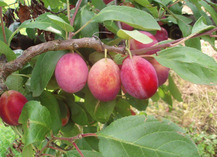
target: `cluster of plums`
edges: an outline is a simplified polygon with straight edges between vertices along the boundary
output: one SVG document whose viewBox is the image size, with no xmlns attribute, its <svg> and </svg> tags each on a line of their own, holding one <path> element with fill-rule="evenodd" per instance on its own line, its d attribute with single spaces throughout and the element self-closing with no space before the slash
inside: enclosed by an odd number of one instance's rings
<svg viewBox="0 0 217 157">
<path fill-rule="evenodd" d="M 164 83 L 168 79 L 169 68 L 165 67 L 158 63 L 155 59 L 151 57 L 147 57 L 143 58 L 138 56 L 127 57 L 123 62 L 121 69 L 112 59 L 106 58 L 101 59 L 94 64 L 91 68 L 89 72 L 87 65 L 80 55 L 76 53 L 68 53 L 61 57 L 56 66 L 55 72 L 55 76 L 58 84 L 64 91 L 71 93 L 75 93 L 79 91 L 84 87 L 87 82 L 89 88 L 94 97 L 99 100 L 104 102 L 109 101 L 115 99 L 121 88 L 126 92 L 132 96 L 139 99 L 145 99 L 149 98 L 154 95 L 158 87 Z M 131 50 L 140 49 L 152 46 L 158 42 L 156 38 L 149 32 L 141 31 L 143 33 L 149 36 L 153 41 L 149 44 L 144 44 L 137 41 L 131 38 L 130 45 Z M 156 50 L 145 53 L 148 54 L 153 54 L 159 50 Z"/>
</svg>

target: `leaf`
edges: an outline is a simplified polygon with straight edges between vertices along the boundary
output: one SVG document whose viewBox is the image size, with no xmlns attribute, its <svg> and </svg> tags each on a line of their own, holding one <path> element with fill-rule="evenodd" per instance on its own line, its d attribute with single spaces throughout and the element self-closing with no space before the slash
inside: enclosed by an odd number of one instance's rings
<svg viewBox="0 0 217 157">
<path fill-rule="evenodd" d="M 89 136 L 91 137 L 86 137 L 79 140 L 78 141 L 77 146 L 78 144 L 78 147 L 82 150 L 94 150 L 98 152 L 99 150 L 98 146 L 99 142 L 99 139 L 97 137 Z M 95 126 L 89 126 L 87 127 L 83 127 L 83 133 L 96 133 L 97 131 L 97 127 Z"/>
<path fill-rule="evenodd" d="M 134 1 L 141 5 L 147 8 L 152 15 L 156 18 L 158 18 L 158 11 L 156 6 L 153 7 L 151 3 L 147 0 L 136 0 Z"/>
<path fill-rule="evenodd" d="M 24 147 L 22 151 L 22 157 L 27 157 L 27 156 L 31 157 L 35 154 L 34 153 L 32 145 L 28 145 Z"/>
<path fill-rule="evenodd" d="M 155 59 L 161 64 L 174 70 L 181 77 L 186 80 L 194 83 L 197 84 L 215 85 L 217 82 L 217 74 L 216 76 L 217 70 L 217 65 L 216 61 L 212 58 L 201 52 L 196 49 L 187 47 L 172 47 L 174 48 L 170 48 L 160 51 L 158 56 L 155 56 Z"/>
<path fill-rule="evenodd" d="M 130 106 L 130 104 L 124 99 L 118 99 L 115 107 L 115 111 L 116 111 L 122 116 L 127 116 L 131 115 Z"/>
<path fill-rule="evenodd" d="M 81 133 L 77 125 L 76 126 L 73 122 L 69 122 L 67 125 L 62 128 L 61 127 L 61 132 L 62 132 L 64 137 L 72 137 L 77 135 Z"/>
<path fill-rule="evenodd" d="M 183 101 L 182 96 L 178 88 L 174 82 L 172 77 L 169 75 L 169 83 L 168 88 L 171 94 L 177 101 L 182 102 Z"/>
<path fill-rule="evenodd" d="M 74 29 L 70 24 L 66 22 L 61 18 L 55 15 L 47 15 L 48 17 L 49 18 L 57 25 L 63 29 L 63 30 L 67 32 L 71 32 L 75 30 Z"/>
<path fill-rule="evenodd" d="M 5 83 L 10 90 L 14 90 L 19 92 L 25 95 L 25 89 L 23 87 L 24 82 L 23 81 L 23 77 L 19 76 L 14 73 L 14 74 L 9 75 L 6 80 Z"/>
<path fill-rule="evenodd" d="M 108 121 L 112 112 L 113 112 L 116 102 L 115 100 L 106 102 L 102 102 L 96 99 L 89 90 L 89 89 L 86 88 L 85 95 L 85 107 L 86 109 L 92 117 L 93 119 L 98 121 L 102 123 L 104 123 Z"/>
<path fill-rule="evenodd" d="M 92 3 L 95 7 L 96 8 L 100 10 L 104 8 L 105 6 L 106 8 L 106 4 L 101 0 L 92 0 Z"/>
<path fill-rule="evenodd" d="M 81 10 L 80 15 L 80 27 L 86 24 L 90 19 L 94 17 L 95 14 L 91 11 L 89 11 L 89 7 L 87 5 L 85 8 L 84 6 Z M 88 24 L 85 28 L 81 30 L 81 37 L 92 37 L 94 33 L 99 32 L 98 24 L 96 23 L 92 23 Z"/>
<path fill-rule="evenodd" d="M 22 110 L 22 112 L 19 119 L 19 123 L 21 123 L 24 131 L 23 141 L 26 146 L 33 143 L 40 142 L 43 140 L 44 140 L 45 136 L 50 132 L 51 128 L 51 116 L 49 110 L 45 107 L 40 104 L 40 102 L 34 101 L 28 101 L 24 106 Z"/>
<path fill-rule="evenodd" d="M 4 27 L 5 31 L 6 39 L 7 42 L 9 38 L 12 34 L 12 33 L 7 27 Z M 2 33 L 2 28 L 0 28 L 0 40 L 4 42 L 3 31 Z"/>
<path fill-rule="evenodd" d="M 84 109 L 78 104 L 74 102 L 71 106 L 70 104 L 71 113 L 71 117 L 72 121 L 73 121 L 78 124 L 81 125 L 87 125 L 88 123 L 88 118 L 86 113 Z"/>
<path fill-rule="evenodd" d="M 33 94 L 34 97 L 40 96 L 40 95 L 43 91 L 45 87 L 46 87 L 54 72 L 56 65 L 58 61 L 65 53 L 64 51 L 49 51 L 45 53 L 41 55 L 40 55 L 33 70 L 31 80 L 31 87 Z"/>
<path fill-rule="evenodd" d="M 63 33 L 61 28 L 55 24 L 49 21 L 35 21 L 31 22 L 30 20 L 27 20 L 21 24 L 17 31 L 18 31 L 24 28 L 36 28 L 38 29 L 47 31 L 52 32 L 59 35 L 64 36 L 65 34 Z"/>
<path fill-rule="evenodd" d="M 214 7 L 213 9 L 206 1 L 198 1 L 199 4 L 204 7 L 204 8 L 211 16 L 216 25 L 217 25 L 217 15 L 215 9 L 214 11 Z"/>
<path fill-rule="evenodd" d="M 105 8 L 101 10 L 101 12 L 91 19 L 93 19 L 93 22 L 102 22 L 111 20 L 114 21 L 120 21 L 125 23 L 135 28 L 149 31 L 154 30 L 160 30 L 160 26 L 158 24 L 152 16 L 146 12 L 135 8 L 124 6 L 116 6 L 112 5 L 112 6 L 105 7 Z"/>
<path fill-rule="evenodd" d="M 93 151 L 85 150 L 81 150 L 82 154 L 86 157 L 103 157 L 103 155 L 101 153 Z M 70 150 L 72 151 L 67 152 L 67 156 L 74 157 L 80 157 L 80 155 L 77 150 Z"/>
<path fill-rule="evenodd" d="M 174 105 L 173 104 L 172 97 L 170 91 L 169 92 L 167 86 L 163 85 L 159 87 L 158 90 L 158 94 L 162 100 L 168 104 L 170 106 Z"/>
<path fill-rule="evenodd" d="M 0 7 L 3 7 L 8 5 L 8 4 L 1 0 L 0 1 Z"/>
<path fill-rule="evenodd" d="M 138 99 L 133 97 L 128 94 L 126 94 L 126 97 L 129 104 L 132 105 L 132 106 L 140 111 L 145 111 L 148 105 L 149 101 L 147 100 L 142 99 Z"/>
<path fill-rule="evenodd" d="M 59 105 L 56 99 L 52 94 L 53 93 L 47 92 L 49 91 L 44 91 L 39 98 L 40 101 L 42 105 L 46 107 L 49 111 L 51 115 L 52 124 L 51 125 L 51 129 L 52 129 L 54 134 L 58 133 L 58 132 L 61 127 L 62 122 L 61 121 L 61 116 L 59 108 Z"/>
<path fill-rule="evenodd" d="M 202 33 L 202 32 L 210 30 L 216 27 L 211 25 L 207 25 L 204 23 L 205 19 L 205 18 L 201 16 L 196 22 L 193 27 L 192 30 L 192 34 Z"/>
<path fill-rule="evenodd" d="M 124 62 L 122 61 L 128 56 L 120 54 L 119 53 L 115 55 L 113 59 L 113 60 L 116 64 L 120 65 Z"/>
<path fill-rule="evenodd" d="M 132 38 L 144 44 L 148 44 L 154 41 L 146 35 L 142 33 L 137 30 L 129 31 L 121 29 L 117 32 L 117 35 L 121 38 L 129 40 L 131 38 Z"/>
<path fill-rule="evenodd" d="M 7 61 L 11 61 L 15 59 L 16 59 L 16 57 L 15 53 L 11 50 L 9 46 L 2 41 L 0 39 L 0 44 L 1 46 L 0 51 L 0 55 L 4 54 L 6 56 L 7 60 Z"/>
<path fill-rule="evenodd" d="M 99 140 L 100 138 L 99 147 L 100 151 L 104 157 L 121 157 L 119 156 L 127 157 L 125 156 L 132 157 L 199 157 L 199 155 L 196 146 L 189 137 L 185 135 L 185 131 L 183 130 L 173 123 L 171 121 L 165 120 L 160 121 L 151 116 L 147 117 L 140 115 L 136 116 L 131 116 L 122 118 L 117 120 L 112 123 L 98 134 Z"/>
</svg>

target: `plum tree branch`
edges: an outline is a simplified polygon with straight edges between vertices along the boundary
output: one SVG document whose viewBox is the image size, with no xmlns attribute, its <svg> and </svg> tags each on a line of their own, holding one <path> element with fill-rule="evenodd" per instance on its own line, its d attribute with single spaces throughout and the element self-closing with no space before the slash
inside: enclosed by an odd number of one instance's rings
<svg viewBox="0 0 217 157">
<path fill-rule="evenodd" d="M 100 41 L 93 37 L 91 38 L 72 39 L 68 40 L 59 40 L 51 41 L 43 43 L 30 47 L 26 50 L 24 52 L 21 56 L 12 61 L 5 63 L 0 61 L 0 96 L 6 89 L 7 91 L 7 87 L 4 83 L 7 77 L 8 76 L 12 73 L 22 68 L 29 61 L 34 57 L 48 51 L 67 50 L 75 50 L 81 48 L 90 48 L 100 52 L 104 52 L 104 49 L 107 49 L 109 53 L 110 52 L 114 52 L 122 54 L 124 54 L 127 52 L 125 48 L 126 47 L 121 47 L 109 46 L 104 44 Z M 148 51 L 152 50 L 161 49 L 168 47 L 172 47 L 186 40 L 187 36 L 186 38 L 182 38 L 177 40 L 172 41 L 168 43 L 156 45 L 148 48 L 136 50 L 131 50 L 132 54 L 141 55 Z M 215 31 L 216 33 L 217 29 L 217 26 L 216 28 L 209 30 L 205 32 L 193 35 L 191 38 L 194 38 L 206 35 L 212 36 Z"/>
</svg>

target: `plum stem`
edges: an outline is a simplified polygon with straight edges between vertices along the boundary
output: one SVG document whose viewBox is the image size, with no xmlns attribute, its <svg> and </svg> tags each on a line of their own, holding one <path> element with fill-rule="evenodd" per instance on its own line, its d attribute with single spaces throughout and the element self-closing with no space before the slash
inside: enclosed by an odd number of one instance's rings
<svg viewBox="0 0 217 157">
<path fill-rule="evenodd" d="M 104 53 L 105 51 L 105 59 L 107 62 L 107 49 L 105 49 Z"/>
</svg>

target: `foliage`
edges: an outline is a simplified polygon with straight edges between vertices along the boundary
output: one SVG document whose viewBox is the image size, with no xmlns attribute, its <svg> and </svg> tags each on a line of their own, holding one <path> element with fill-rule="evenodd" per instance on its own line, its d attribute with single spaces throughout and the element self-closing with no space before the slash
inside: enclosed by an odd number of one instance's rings
<svg viewBox="0 0 217 157">
<path fill-rule="evenodd" d="M 0 1 L 0 6 L 3 11 L 5 26 L 1 27 L 0 35 L 4 36 L 0 38 L 1 50 L 0 89 L 1 93 L 6 86 L 9 90 L 16 90 L 25 95 L 28 101 L 23 108 L 19 120 L 20 125 L 12 127 L 19 130 L 22 137 L 22 156 L 63 156 L 115 156 L 130 156 L 134 157 L 151 156 L 156 157 L 161 156 L 174 157 L 178 156 L 193 157 L 198 157 L 199 153 L 196 145 L 197 143 L 201 155 L 204 150 L 208 151 L 211 155 L 215 152 L 214 145 L 208 146 L 215 137 L 203 136 L 193 136 L 194 143 L 185 131 L 169 120 L 156 118 L 148 115 L 143 115 L 150 101 L 164 101 L 172 108 L 173 100 L 182 101 L 181 93 L 170 75 L 168 83 L 156 88 L 157 92 L 146 100 L 133 97 L 125 92 L 128 88 L 121 89 L 114 100 L 106 102 L 96 99 L 93 91 L 85 83 L 82 90 L 74 93 L 65 93 L 58 85 L 55 78 L 55 68 L 58 61 L 65 53 L 76 52 L 84 59 L 89 68 L 101 58 L 112 58 L 120 67 L 127 56 L 137 55 L 141 57 L 153 57 L 162 65 L 172 70 L 185 80 L 198 84 L 217 85 L 217 63 L 213 58 L 201 52 L 201 46 L 200 39 L 207 40 L 216 50 L 215 43 L 217 19 L 215 11 L 217 5 L 211 1 L 199 0 L 182 1 L 164 0 L 137 0 L 115 1 L 106 4 L 101 0 L 80 0 L 76 1 L 62 0 L 44 0 L 40 1 L 34 0 L 29 1 L 21 0 L 15 11 L 11 9 L 7 2 Z M 148 31 L 154 35 L 163 27 L 167 28 L 170 40 L 163 41 L 153 46 L 135 50 L 131 48 L 131 39 L 137 40 L 142 44 L 148 44 L 152 42 L 151 38 L 139 31 Z M 185 4 L 193 11 L 192 19 L 184 15 L 181 10 Z M 172 38 L 174 33 L 170 28 L 175 26 L 181 33 L 179 38 Z M 122 23 L 136 30 L 130 31 L 122 29 Z M 141 71 L 136 63 L 138 73 L 131 72 L 140 79 Z M 15 49 L 21 49 L 25 52 L 20 55 L 15 53 Z M 19 25 L 15 27 L 16 20 L 15 15 L 19 18 Z M 133 116 L 135 111 L 144 111 L 139 115 Z M 66 126 L 60 124 L 68 117 Z M 106 83 L 111 81 L 110 76 L 104 79 Z M 158 50 L 157 54 L 148 54 L 154 50 Z M 77 78 L 82 70 L 76 73 Z M 138 78 L 135 82 L 143 81 Z M 65 73 L 70 72 L 68 67 Z M 139 90 L 143 88 L 140 83 Z M 150 64 L 147 60 L 144 64 Z M 202 138 L 206 140 L 200 143 Z M 70 116 L 66 117 L 69 111 Z"/>
</svg>

